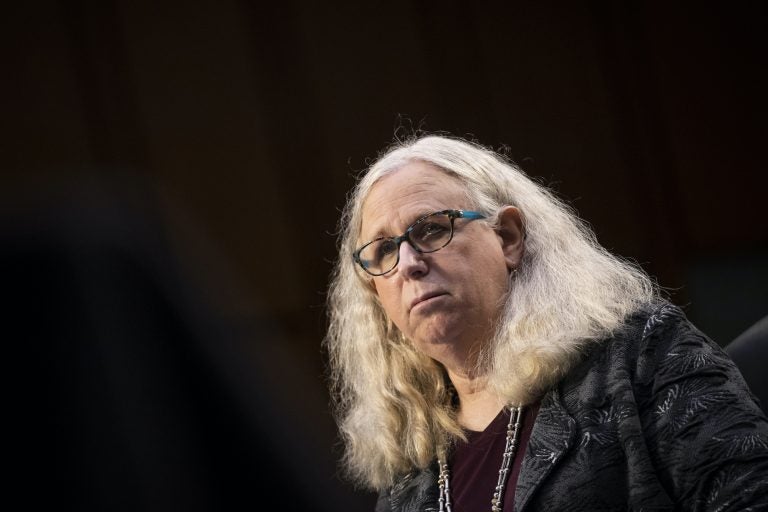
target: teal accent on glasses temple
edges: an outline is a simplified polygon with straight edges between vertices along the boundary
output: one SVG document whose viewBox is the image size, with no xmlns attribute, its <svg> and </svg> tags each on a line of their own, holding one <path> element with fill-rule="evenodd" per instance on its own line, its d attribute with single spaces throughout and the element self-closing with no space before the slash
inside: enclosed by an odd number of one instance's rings
<svg viewBox="0 0 768 512">
<path fill-rule="evenodd" d="M 410 225 L 402 235 L 395 237 L 380 237 L 368 242 L 353 252 L 353 260 L 368 274 L 374 276 L 378 276 L 386 274 L 395 268 L 399 262 L 399 249 L 402 242 L 407 241 L 414 250 L 420 253 L 429 253 L 434 252 L 446 246 L 452 240 L 454 233 L 454 221 L 458 218 L 465 218 L 469 220 L 483 219 L 487 216 L 477 211 L 460 210 L 454 209 L 445 210 L 432 212 L 422 216 Z M 436 215 L 444 215 L 448 216 L 450 223 L 450 234 L 448 239 L 443 245 L 432 250 L 424 250 L 418 247 L 410 237 L 414 229 L 425 220 Z M 365 250 L 369 245 L 386 240 L 392 241 L 395 245 L 396 251 L 396 258 L 392 267 L 383 272 L 376 273 L 368 269 L 371 265 L 371 260 L 365 260 L 360 257 L 361 252 Z"/>
</svg>

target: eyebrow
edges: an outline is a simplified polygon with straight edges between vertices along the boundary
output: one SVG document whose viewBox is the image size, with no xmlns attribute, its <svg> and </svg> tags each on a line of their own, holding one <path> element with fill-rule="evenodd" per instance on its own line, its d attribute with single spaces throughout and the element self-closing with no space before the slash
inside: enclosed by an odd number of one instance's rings
<svg viewBox="0 0 768 512">
<path fill-rule="evenodd" d="M 380 227 L 368 238 L 361 240 L 364 242 L 372 241 L 377 239 L 384 238 L 388 238 L 393 237 L 398 235 L 389 235 L 385 233 L 383 228 L 381 227 Z"/>
</svg>

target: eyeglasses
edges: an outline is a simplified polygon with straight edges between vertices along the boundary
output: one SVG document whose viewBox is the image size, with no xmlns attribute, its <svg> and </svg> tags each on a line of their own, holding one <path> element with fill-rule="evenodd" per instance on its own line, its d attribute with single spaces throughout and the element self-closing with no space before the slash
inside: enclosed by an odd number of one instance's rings
<svg viewBox="0 0 768 512">
<path fill-rule="evenodd" d="M 486 216 L 476 211 L 456 210 L 452 209 L 430 213 L 420 218 L 408 227 L 403 235 L 395 237 L 381 237 L 367 243 L 355 251 L 353 255 L 355 262 L 360 265 L 365 272 L 373 276 L 381 276 L 393 270 L 399 262 L 399 247 L 406 240 L 415 251 L 422 253 L 430 253 L 435 252 L 448 245 L 454 236 L 454 222 L 456 218 L 477 219 L 482 219 Z"/>
</svg>

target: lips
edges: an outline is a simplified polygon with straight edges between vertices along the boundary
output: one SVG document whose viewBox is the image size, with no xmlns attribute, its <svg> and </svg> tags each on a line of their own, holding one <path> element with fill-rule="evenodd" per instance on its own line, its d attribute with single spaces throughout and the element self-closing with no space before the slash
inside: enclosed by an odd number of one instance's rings
<svg viewBox="0 0 768 512">
<path fill-rule="evenodd" d="M 440 291 L 433 291 L 429 292 L 426 292 L 419 295 L 410 302 L 409 311 L 421 303 L 429 300 L 439 296 L 446 295 L 446 292 Z"/>
</svg>

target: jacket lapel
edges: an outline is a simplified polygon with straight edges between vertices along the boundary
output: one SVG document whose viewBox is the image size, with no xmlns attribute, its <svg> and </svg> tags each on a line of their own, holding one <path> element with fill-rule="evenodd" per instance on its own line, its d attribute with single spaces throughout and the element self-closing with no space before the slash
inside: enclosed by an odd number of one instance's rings
<svg viewBox="0 0 768 512">
<path fill-rule="evenodd" d="M 575 421 L 567 412 L 562 403 L 559 390 L 555 389 L 549 392 L 542 400 L 540 407 L 523 460 L 515 492 L 515 511 L 522 512 L 536 490 L 557 465 L 574 442 L 575 432 Z"/>
</svg>

